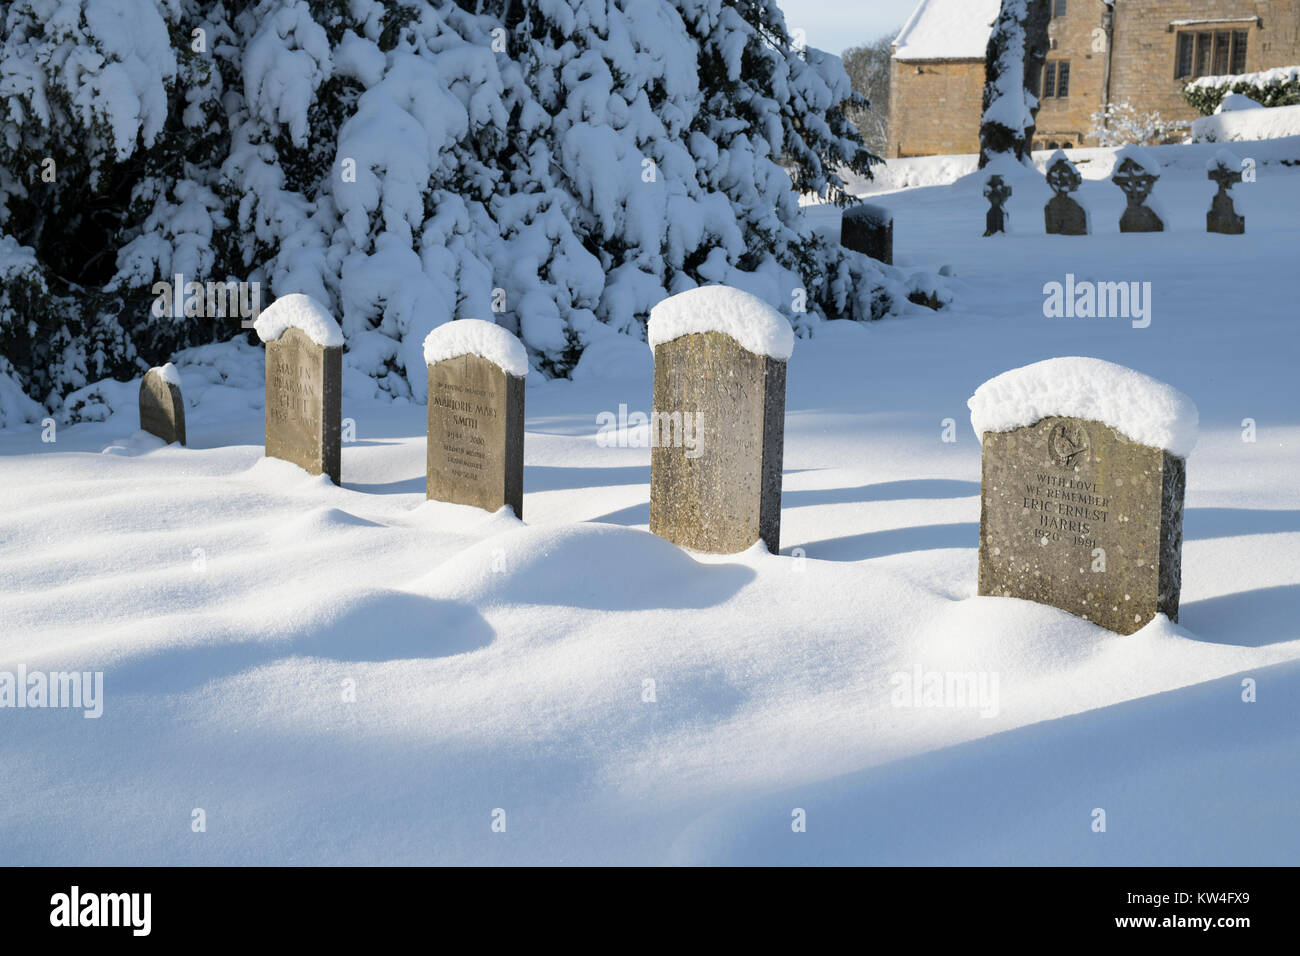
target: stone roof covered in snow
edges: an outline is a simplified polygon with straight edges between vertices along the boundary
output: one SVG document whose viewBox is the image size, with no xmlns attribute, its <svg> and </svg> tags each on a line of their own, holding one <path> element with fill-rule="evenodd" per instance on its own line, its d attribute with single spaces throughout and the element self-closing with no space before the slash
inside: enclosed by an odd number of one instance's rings
<svg viewBox="0 0 1300 956">
<path fill-rule="evenodd" d="M 993 24 L 997 20 L 1002 0 L 921 0 L 894 42 L 894 58 L 899 60 L 984 59 Z"/>
</svg>

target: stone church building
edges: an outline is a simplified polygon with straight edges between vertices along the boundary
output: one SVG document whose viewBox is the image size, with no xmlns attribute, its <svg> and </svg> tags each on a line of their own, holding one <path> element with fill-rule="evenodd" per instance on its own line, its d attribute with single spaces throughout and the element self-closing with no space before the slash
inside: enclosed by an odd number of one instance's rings
<svg viewBox="0 0 1300 956">
<path fill-rule="evenodd" d="M 1108 103 L 1129 103 L 1140 113 L 1158 111 L 1165 120 L 1193 120 L 1197 115 L 1181 94 L 1186 83 L 1200 76 L 1244 73 L 1300 64 L 1300 0 L 1047 0 L 1051 5 L 1048 58 L 1039 80 L 1040 107 L 1034 143 L 1036 149 L 1096 145 L 1089 133 L 1094 115 Z M 921 0 L 893 44 L 887 156 L 902 157 L 978 152 L 986 47 L 1001 0 Z"/>
</svg>

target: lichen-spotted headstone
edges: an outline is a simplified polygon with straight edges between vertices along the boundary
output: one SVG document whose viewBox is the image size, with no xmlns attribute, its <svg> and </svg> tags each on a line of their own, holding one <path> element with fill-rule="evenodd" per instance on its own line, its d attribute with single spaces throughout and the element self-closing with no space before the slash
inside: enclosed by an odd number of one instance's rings
<svg viewBox="0 0 1300 956">
<path fill-rule="evenodd" d="M 139 416 L 141 429 L 154 435 L 169 443 L 186 444 L 186 431 L 185 414 L 179 373 L 171 362 L 159 367 L 151 368 L 142 379 L 139 395 Z"/>
<path fill-rule="evenodd" d="M 670 297 L 651 310 L 647 334 L 654 353 L 654 393 L 650 425 L 651 463 L 650 531 L 680 546 L 708 553 L 737 553 L 762 540 L 773 555 L 779 551 L 786 366 L 795 342 L 790 324 L 780 312 L 747 292 L 720 286 L 707 286 Z"/>
<path fill-rule="evenodd" d="M 1134 633 L 1161 612 L 1176 622 L 1179 607 L 1185 460 L 1196 440 L 1197 411 L 1190 399 L 1170 387 L 1128 368 L 1090 358 L 1061 358 L 1006 372 L 981 386 L 970 401 L 972 424 L 983 443 L 978 587 L 981 595 L 1016 597 L 1061 608 L 1121 634 Z"/>
<path fill-rule="evenodd" d="M 482 508 L 494 512 L 507 504 L 522 519 L 525 379 L 529 369 L 527 353 L 520 341 L 509 331 L 491 322 L 462 318 L 436 327 L 425 339 L 424 352 L 428 370 L 427 498 Z"/>
<path fill-rule="evenodd" d="M 341 458 L 341 388 L 343 335 L 337 323 L 321 304 L 303 293 L 282 296 L 261 313 L 254 326 L 266 348 L 265 455 L 289 461 L 314 474 L 325 474 L 336 484 L 340 484 Z"/>
</svg>

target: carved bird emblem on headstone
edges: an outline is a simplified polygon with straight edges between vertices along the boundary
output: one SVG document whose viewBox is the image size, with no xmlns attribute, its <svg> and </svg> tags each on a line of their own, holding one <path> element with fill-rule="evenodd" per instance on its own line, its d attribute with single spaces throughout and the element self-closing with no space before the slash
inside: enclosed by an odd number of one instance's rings
<svg viewBox="0 0 1300 956">
<path fill-rule="evenodd" d="M 1049 441 L 1049 449 L 1055 460 L 1064 467 L 1071 467 L 1075 459 L 1086 450 L 1081 431 L 1076 428 L 1072 430 L 1064 424 L 1059 424 L 1053 429 Z"/>
</svg>

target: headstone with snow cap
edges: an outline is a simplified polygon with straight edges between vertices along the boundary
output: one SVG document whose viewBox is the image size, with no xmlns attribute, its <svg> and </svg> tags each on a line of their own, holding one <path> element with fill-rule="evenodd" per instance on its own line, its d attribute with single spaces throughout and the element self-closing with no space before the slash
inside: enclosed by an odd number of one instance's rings
<svg viewBox="0 0 1300 956">
<path fill-rule="evenodd" d="M 648 324 L 648 341 L 654 352 L 654 392 L 650 427 L 651 461 L 650 531 L 676 544 L 701 552 L 730 554 L 743 551 L 761 540 L 773 555 L 779 551 L 786 366 L 794 345 L 793 329 L 781 312 L 742 290 L 711 285 L 676 295 L 654 306 Z"/>
<path fill-rule="evenodd" d="M 517 336 L 492 322 L 462 318 L 436 327 L 425 339 L 424 352 L 428 370 L 427 498 L 482 508 L 494 512 L 507 504 L 522 519 L 525 381 L 529 368 L 527 353 Z"/>
<path fill-rule="evenodd" d="M 340 483 L 341 463 L 341 400 L 343 335 L 337 323 L 315 299 L 303 294 L 293 294 L 280 297 L 256 319 L 255 329 L 266 346 L 265 455 L 289 461 L 314 474 L 326 474 L 336 485 Z"/>
<path fill-rule="evenodd" d="M 158 437 L 167 443 L 186 444 L 186 428 L 180 376 L 172 362 L 159 367 L 151 368 L 142 379 L 139 395 L 139 413 L 141 429 Z"/>
<path fill-rule="evenodd" d="M 863 203 L 846 210 L 842 215 L 841 232 L 841 245 L 887 264 L 892 264 L 894 222 L 892 214 L 886 209 L 877 205 Z"/>
<path fill-rule="evenodd" d="M 1196 441 L 1197 411 L 1191 400 L 1172 388 L 1130 369 L 1092 358 L 1059 358 L 1010 371 L 983 384 L 969 402 L 972 424 L 983 445 L 978 587 L 981 595 L 1016 597 L 1061 608 L 1121 634 L 1134 633 L 1161 612 L 1176 622 L 1179 606 L 1185 460 Z"/>
<path fill-rule="evenodd" d="M 1117 153 L 1115 170 L 1111 181 L 1125 193 L 1127 205 L 1120 221 L 1121 233 L 1154 232 L 1164 231 L 1164 223 L 1160 216 L 1146 204 L 1160 175 L 1160 164 L 1145 149 L 1131 145 L 1123 148 Z"/>
<path fill-rule="evenodd" d="M 1045 207 L 1045 228 L 1047 234 L 1068 235 L 1086 235 L 1088 231 L 1088 216 L 1086 211 L 1070 194 L 1078 190 L 1083 178 L 1063 150 L 1058 150 L 1049 161 L 1046 177 L 1046 181 L 1055 194 Z"/>
<path fill-rule="evenodd" d="M 1211 209 L 1207 213 L 1207 232 L 1234 235 L 1245 234 L 1245 217 L 1237 213 L 1229 190 L 1234 185 L 1243 181 L 1240 159 L 1226 150 L 1220 150 L 1208 164 L 1207 177 L 1218 185 L 1218 190 L 1212 201 Z"/>
</svg>

